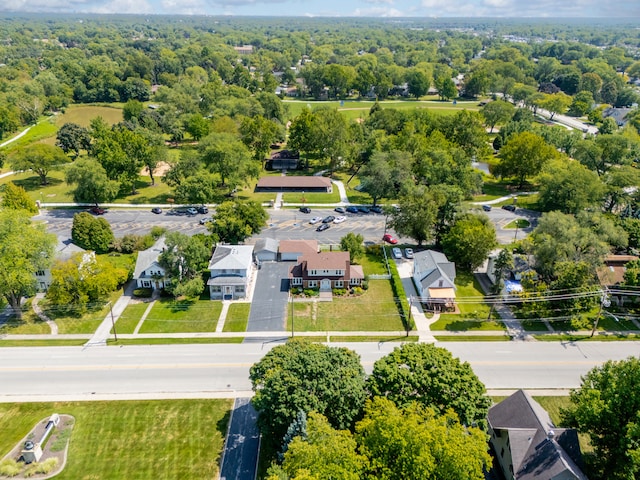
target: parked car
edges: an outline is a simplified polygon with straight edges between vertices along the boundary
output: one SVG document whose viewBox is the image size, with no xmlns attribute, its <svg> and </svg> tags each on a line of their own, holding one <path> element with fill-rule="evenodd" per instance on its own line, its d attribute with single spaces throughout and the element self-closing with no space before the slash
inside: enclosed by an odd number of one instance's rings
<svg viewBox="0 0 640 480">
<path fill-rule="evenodd" d="M 491 211 L 492 207 L 489 205 L 482 205 L 482 209 L 487 212 Z"/>
<path fill-rule="evenodd" d="M 103 215 L 106 211 L 103 209 L 99 207 L 95 207 L 95 206 L 90 209 L 90 211 L 91 213 L 97 215 Z"/>
<path fill-rule="evenodd" d="M 197 209 L 193 207 L 189 207 L 188 209 L 187 207 L 186 213 L 189 215 L 196 215 L 198 213 Z"/>
<path fill-rule="evenodd" d="M 155 214 L 160 214 L 162 213 L 162 209 L 158 207 L 155 207 L 151 209 L 151 212 Z"/>
<path fill-rule="evenodd" d="M 316 231 L 320 232 L 328 229 L 331 226 L 327 223 L 321 223 L 316 229 Z"/>
<path fill-rule="evenodd" d="M 322 217 L 313 217 L 309 222 L 310 224 L 314 224 L 318 223 L 322 221 Z"/>
<path fill-rule="evenodd" d="M 408 259 L 413 259 L 414 257 L 414 253 L 412 248 L 405 248 L 404 254 L 405 252 L 405 257 Z"/>
<path fill-rule="evenodd" d="M 370 213 L 370 209 L 368 207 L 364 206 L 360 206 L 357 208 L 359 212 L 366 214 Z"/>
<path fill-rule="evenodd" d="M 336 212 L 342 214 L 346 213 L 347 210 L 343 207 L 337 207 L 333 210 Z"/>
<path fill-rule="evenodd" d="M 349 206 L 346 208 L 346 212 L 353 213 L 359 213 L 359 211 L 357 207 L 353 206 Z"/>
<path fill-rule="evenodd" d="M 392 250 L 392 254 L 395 259 L 401 259 L 402 257 L 402 252 L 400 248 L 396 247 L 395 246 Z"/>
<path fill-rule="evenodd" d="M 511 204 L 506 204 L 508 205 L 504 205 L 500 208 L 507 210 L 511 212 L 515 212 L 516 210 L 516 206 Z"/>
<path fill-rule="evenodd" d="M 383 241 L 384 241 L 391 244 L 397 244 L 398 242 L 398 240 L 390 234 L 388 233 L 382 237 Z"/>
<path fill-rule="evenodd" d="M 379 206 L 372 206 L 374 207 L 370 207 L 370 211 L 374 213 L 380 214 L 383 213 L 383 208 Z"/>
<path fill-rule="evenodd" d="M 311 213 L 311 209 L 308 207 L 300 207 L 299 210 L 301 213 L 305 213 L 306 214 Z"/>
<path fill-rule="evenodd" d="M 335 217 L 331 215 L 330 215 L 326 217 L 322 220 L 322 223 L 330 223 L 334 221 L 335 219 Z"/>
<path fill-rule="evenodd" d="M 333 221 L 333 223 L 337 223 L 336 224 L 344 222 L 346 219 L 346 217 L 344 216 L 337 216 Z"/>
<path fill-rule="evenodd" d="M 202 205 L 198 207 L 197 208 L 198 213 L 203 214 L 208 214 L 209 212 L 209 210 L 207 206 L 206 205 Z"/>
<path fill-rule="evenodd" d="M 211 222 L 213 220 L 212 217 L 204 217 L 200 219 L 199 222 L 200 225 L 204 225 L 208 222 Z"/>
</svg>

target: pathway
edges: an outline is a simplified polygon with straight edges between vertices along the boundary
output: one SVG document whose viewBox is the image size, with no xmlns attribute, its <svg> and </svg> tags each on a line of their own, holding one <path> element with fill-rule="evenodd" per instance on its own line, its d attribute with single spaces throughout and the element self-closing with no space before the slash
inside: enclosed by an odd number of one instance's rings
<svg viewBox="0 0 640 480">
<path fill-rule="evenodd" d="M 32 308 L 34 312 L 40 319 L 46 322 L 50 329 L 52 335 L 58 335 L 58 328 L 57 324 L 53 321 L 44 313 L 39 305 L 39 301 L 46 297 L 44 292 L 40 292 L 33 298 L 32 303 Z"/>
<path fill-rule="evenodd" d="M 20 133 L 14 137 L 0 144 L 0 148 L 4 147 L 9 144 L 19 139 L 25 135 L 32 127 L 33 126 L 30 126 Z M 13 174 L 13 171 L 9 173 Z"/>
<path fill-rule="evenodd" d="M 154 305 L 156 301 L 154 300 L 150 302 L 135 328 L 133 334 L 136 335 L 138 334 L 143 324 L 150 312 Z"/>
<path fill-rule="evenodd" d="M 112 305 L 110 311 L 96 330 L 85 346 L 106 346 L 107 340 L 110 335 L 111 330 L 113 326 L 128 305 L 133 295 L 136 285 L 135 281 L 130 281 L 125 288 L 123 295 Z"/>
<path fill-rule="evenodd" d="M 411 317 L 414 322 L 415 326 L 420 342 L 426 342 L 433 343 L 437 341 L 430 330 L 430 325 L 438 320 L 439 314 L 434 314 L 431 318 L 427 318 L 419 301 L 414 301 L 418 296 L 414 286 L 411 272 L 412 268 L 412 262 L 402 259 L 397 261 L 389 257 L 389 261 L 395 261 L 397 269 L 403 285 L 404 290 L 410 305 Z"/>
<path fill-rule="evenodd" d="M 251 398 L 236 398 L 229 423 L 220 469 L 220 480 L 254 480 L 257 476 L 258 458 L 260 447 L 260 434 L 257 423 L 258 414 L 251 404 Z"/>
<path fill-rule="evenodd" d="M 340 194 L 340 203 L 334 206 L 346 205 L 350 204 L 343 181 L 331 179 L 332 184 L 333 184 L 337 187 Z M 325 174 L 328 170 L 324 170 L 314 173 L 314 176 L 321 176 Z"/>
</svg>

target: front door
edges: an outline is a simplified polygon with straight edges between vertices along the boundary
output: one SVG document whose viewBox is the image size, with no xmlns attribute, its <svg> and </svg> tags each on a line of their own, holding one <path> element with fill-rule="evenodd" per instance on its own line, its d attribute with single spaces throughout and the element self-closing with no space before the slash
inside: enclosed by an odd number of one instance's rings
<svg viewBox="0 0 640 480">
<path fill-rule="evenodd" d="M 223 299 L 228 300 L 232 300 L 233 298 L 234 291 L 234 287 L 232 286 L 224 286 L 223 289 Z"/>
<path fill-rule="evenodd" d="M 331 281 L 328 279 L 322 279 L 320 283 L 320 290 L 325 291 L 331 290 Z"/>
</svg>

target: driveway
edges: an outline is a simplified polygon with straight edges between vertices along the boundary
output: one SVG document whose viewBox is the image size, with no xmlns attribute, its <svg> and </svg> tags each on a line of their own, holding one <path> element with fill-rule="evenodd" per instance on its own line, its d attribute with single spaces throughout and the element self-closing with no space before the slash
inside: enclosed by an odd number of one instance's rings
<svg viewBox="0 0 640 480">
<path fill-rule="evenodd" d="M 236 398 L 231 418 L 222 461 L 220 480 L 252 480 L 256 478 L 260 438 L 260 434 L 257 424 L 258 415 L 250 402 L 250 398 Z"/>
<path fill-rule="evenodd" d="M 285 316 L 288 299 L 288 271 L 294 262 L 264 262 L 257 274 L 247 328 L 248 332 L 265 331 L 285 331 Z"/>
</svg>

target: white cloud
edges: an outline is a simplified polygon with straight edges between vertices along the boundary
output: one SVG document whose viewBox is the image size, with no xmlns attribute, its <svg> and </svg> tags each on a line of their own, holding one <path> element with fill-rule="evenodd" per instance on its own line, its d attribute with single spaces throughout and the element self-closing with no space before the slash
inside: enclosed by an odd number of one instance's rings
<svg viewBox="0 0 640 480">
<path fill-rule="evenodd" d="M 102 14 L 106 13 L 129 14 L 139 14 L 156 13 L 156 11 L 147 0 L 113 0 L 101 5 L 97 5 L 87 10 L 92 13 L 98 13 Z"/>
<path fill-rule="evenodd" d="M 358 8 L 351 13 L 350 16 L 363 17 L 400 17 L 404 16 L 403 12 L 394 8 L 384 7 L 373 7 L 362 9 Z"/>
<path fill-rule="evenodd" d="M 365 3 L 376 4 L 385 4 L 392 5 L 394 4 L 394 0 L 364 0 Z"/>
</svg>

